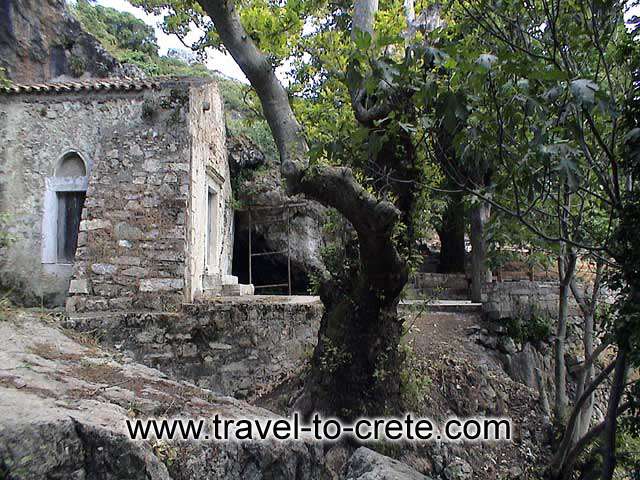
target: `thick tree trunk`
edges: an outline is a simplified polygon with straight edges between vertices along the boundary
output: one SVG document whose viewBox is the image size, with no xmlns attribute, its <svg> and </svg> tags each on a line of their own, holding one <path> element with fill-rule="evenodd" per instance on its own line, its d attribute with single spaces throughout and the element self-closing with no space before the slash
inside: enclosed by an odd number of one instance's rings
<svg viewBox="0 0 640 480">
<path fill-rule="evenodd" d="M 441 226 L 438 230 L 441 246 L 439 268 L 439 273 L 465 273 L 465 221 L 466 217 L 462 193 L 452 193 L 444 213 Z"/>
<path fill-rule="evenodd" d="M 490 213 L 491 205 L 485 202 L 478 201 L 471 210 L 470 235 L 470 239 L 472 248 L 471 255 L 471 300 L 474 302 L 482 302 L 482 290 L 485 284 L 490 281 L 490 273 L 487 263 L 487 247 L 485 237 L 485 227 L 490 217 Z"/>
<path fill-rule="evenodd" d="M 397 222 L 411 217 L 411 191 L 399 206 L 378 199 L 357 182 L 349 168 L 315 165 L 309 166 L 308 147 L 291 107 L 287 93 L 275 75 L 271 61 L 256 46 L 243 27 L 233 0 L 197 0 L 212 20 L 223 44 L 246 75 L 261 101 L 261 105 L 279 151 L 282 173 L 291 194 L 302 194 L 340 212 L 352 225 L 358 236 L 359 254 L 348 257 L 344 275 L 322 286 L 321 297 L 325 303 L 325 311 L 305 391 L 298 404 L 305 413 L 315 409 L 328 413 L 337 413 L 347 418 L 360 413 L 381 414 L 394 405 L 399 409 L 399 377 L 400 358 L 398 348 L 402 327 L 397 314 L 398 298 L 407 280 L 406 262 L 399 256 L 394 233 Z M 357 0 L 353 27 L 371 33 L 377 0 Z M 367 108 L 362 100 L 363 92 L 354 92 L 354 114 L 363 125 L 381 117 L 390 104 L 382 102 L 375 108 Z"/>
<path fill-rule="evenodd" d="M 400 413 L 402 408 L 400 392 L 400 367 L 402 360 L 399 345 L 402 332 L 402 323 L 398 316 L 397 309 L 400 291 L 406 279 L 390 272 L 389 285 L 396 285 L 396 289 L 384 295 L 372 288 L 366 275 L 356 275 L 350 283 L 341 285 L 335 282 L 325 283 L 321 289 L 321 296 L 326 310 L 323 316 L 309 376 L 306 380 L 304 392 L 293 408 L 305 416 L 315 412 L 336 415 L 345 420 L 352 420 L 358 417 Z"/>
<path fill-rule="evenodd" d="M 305 383 L 304 393 L 296 403 L 295 410 L 307 415 L 316 412 L 337 415 L 344 419 L 353 419 L 365 415 L 400 414 L 402 407 L 400 392 L 400 369 L 402 362 L 399 346 L 403 329 L 397 310 L 400 294 L 408 278 L 407 264 L 397 254 L 397 244 L 402 244 L 410 252 L 414 239 L 413 214 L 415 198 L 415 182 L 403 181 L 419 178 L 414 165 L 415 154 L 410 137 L 395 136 L 383 146 L 377 157 L 369 160 L 379 168 L 392 173 L 392 178 L 401 180 L 387 185 L 394 193 L 400 218 L 406 227 L 406 236 L 392 240 L 390 229 L 376 238 L 358 227 L 358 245 L 345 256 L 345 271 L 335 273 L 332 279 L 322 284 L 320 294 L 325 310 L 318 335 L 318 342 L 313 355 L 311 372 Z"/>
</svg>

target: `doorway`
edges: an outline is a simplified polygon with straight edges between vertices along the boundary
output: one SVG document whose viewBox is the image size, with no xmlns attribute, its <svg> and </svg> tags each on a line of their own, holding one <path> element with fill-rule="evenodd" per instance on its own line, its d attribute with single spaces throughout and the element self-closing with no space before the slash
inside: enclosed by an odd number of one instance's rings
<svg viewBox="0 0 640 480">
<path fill-rule="evenodd" d="M 206 248 L 205 253 L 205 270 L 208 275 L 212 275 L 217 273 L 218 266 L 217 261 L 217 227 L 218 205 L 218 196 L 216 192 L 210 188 L 207 189 L 207 219 L 205 244 Z"/>
<path fill-rule="evenodd" d="M 58 263 L 73 263 L 77 246 L 79 226 L 81 219 L 81 214 L 85 199 L 85 192 L 67 191 L 63 192 L 57 192 L 58 211 L 57 226 L 57 259 Z"/>
</svg>

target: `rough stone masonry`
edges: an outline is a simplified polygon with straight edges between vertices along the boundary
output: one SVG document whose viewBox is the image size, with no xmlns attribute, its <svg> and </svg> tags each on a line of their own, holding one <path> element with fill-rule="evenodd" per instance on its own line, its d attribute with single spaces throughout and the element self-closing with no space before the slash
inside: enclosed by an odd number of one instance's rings
<svg viewBox="0 0 640 480">
<path fill-rule="evenodd" d="M 205 275 L 220 282 L 231 272 L 233 214 L 225 142 L 225 130 L 220 93 L 214 82 L 192 80 L 168 81 L 100 81 L 8 87 L 0 98 L 0 191 L 3 226 L 12 238 L 0 252 L 0 268 L 3 285 L 31 295 L 31 303 L 60 304 L 70 289 L 66 307 L 71 311 L 177 310 L 183 301 L 190 301 L 202 294 Z M 79 194 L 81 217 L 74 233 L 73 211 L 64 202 L 73 194 Z M 76 258 L 61 256 L 61 243 L 77 238 Z M 73 158 L 79 165 L 72 169 L 66 165 Z"/>
<path fill-rule="evenodd" d="M 144 363 L 158 367 L 175 377 L 191 379 L 216 391 L 248 396 L 300 370 L 315 344 L 322 307 L 317 298 L 221 298 L 224 291 L 247 292 L 231 274 L 233 239 L 233 211 L 222 102 L 216 82 L 201 80 L 152 79 L 143 81 L 113 80 L 11 86 L 0 94 L 0 220 L 11 238 L 0 247 L 0 285 L 22 295 L 33 304 L 57 305 L 65 301 L 70 324 L 81 330 L 92 330 L 108 346 L 118 345 Z"/>
</svg>

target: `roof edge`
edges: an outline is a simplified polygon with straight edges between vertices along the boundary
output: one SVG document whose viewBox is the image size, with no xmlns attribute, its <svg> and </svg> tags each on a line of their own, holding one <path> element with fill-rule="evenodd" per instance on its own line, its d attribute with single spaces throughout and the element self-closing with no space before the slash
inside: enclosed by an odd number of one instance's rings
<svg viewBox="0 0 640 480">
<path fill-rule="evenodd" d="M 0 87 L 0 94 L 10 95 L 15 94 L 59 94 L 89 92 L 137 92 L 145 90 L 157 90 L 165 88 L 169 88 L 178 85 L 186 85 L 212 83 L 216 82 L 214 78 L 210 79 L 194 77 L 153 77 L 146 79 L 112 78 L 100 79 L 95 79 L 73 82 L 49 82 L 22 84 L 13 84 L 4 87 Z"/>
</svg>

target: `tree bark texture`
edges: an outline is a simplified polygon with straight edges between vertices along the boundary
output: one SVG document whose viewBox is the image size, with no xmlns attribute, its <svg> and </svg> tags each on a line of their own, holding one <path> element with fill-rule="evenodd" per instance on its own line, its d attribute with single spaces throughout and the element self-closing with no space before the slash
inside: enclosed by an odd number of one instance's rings
<svg viewBox="0 0 640 480">
<path fill-rule="evenodd" d="M 474 302 L 482 302 L 482 290 L 485 284 L 490 281 L 490 274 L 487 263 L 487 246 L 485 236 L 486 225 L 489 221 L 491 208 L 490 204 L 479 200 L 471 209 L 470 238 L 472 248 L 471 255 L 471 300 Z"/>
<path fill-rule="evenodd" d="M 320 411 L 349 417 L 365 413 L 373 415 L 400 409 L 399 369 L 400 365 L 399 342 L 403 327 L 397 313 L 398 298 L 407 280 L 407 268 L 394 243 L 394 226 L 406 214 L 391 203 L 379 200 L 364 189 L 355 179 L 349 167 L 309 166 L 307 144 L 290 105 L 287 93 L 276 77 L 269 59 L 258 49 L 242 26 L 233 0 L 198 0 L 211 19 L 224 45 L 247 77 L 258 96 L 279 152 L 282 173 L 290 194 L 301 194 L 339 211 L 352 225 L 357 233 L 359 254 L 349 272 L 349 281 L 321 285 L 321 295 L 325 309 L 312 362 L 312 369 L 306 381 L 303 395 L 296 404 L 296 408 L 305 413 Z M 361 30 L 369 31 L 377 4 L 377 0 L 362 0 L 363 4 L 356 7 L 356 19 Z M 366 115 L 376 115 L 369 112 L 359 112 Z"/>
</svg>

